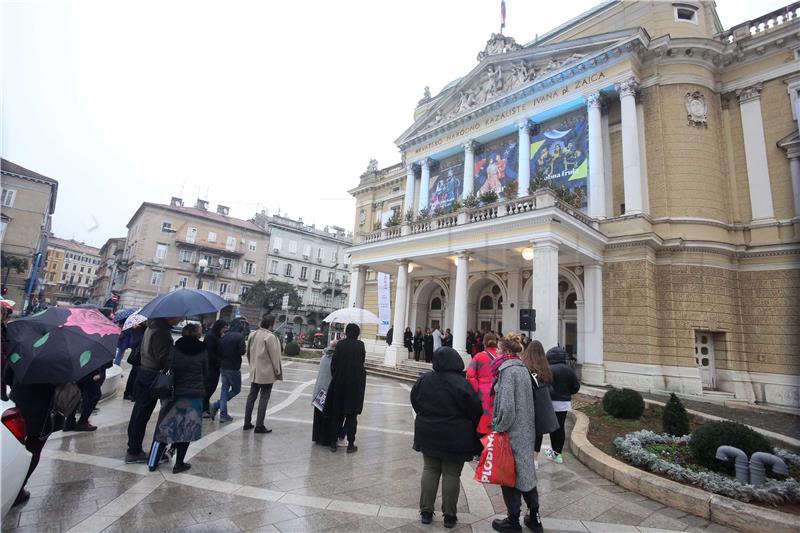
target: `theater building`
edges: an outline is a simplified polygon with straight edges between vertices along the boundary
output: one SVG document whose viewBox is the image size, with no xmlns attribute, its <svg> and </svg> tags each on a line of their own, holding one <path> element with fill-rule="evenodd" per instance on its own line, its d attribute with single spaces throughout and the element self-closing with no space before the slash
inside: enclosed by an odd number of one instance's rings
<svg viewBox="0 0 800 533">
<path fill-rule="evenodd" d="M 452 328 L 455 348 L 465 356 L 467 330 L 519 330 L 521 312 L 535 311 L 533 335 L 548 348 L 559 343 L 575 354 L 584 382 L 800 407 L 800 252 L 800 140 L 798 130 L 800 75 L 800 2 L 726 30 L 721 26 L 712 1 L 655 2 L 610 0 L 525 45 L 499 33 L 491 36 L 472 70 L 431 96 L 427 91 L 414 112 L 414 123 L 395 141 L 403 156 L 398 164 L 382 169 L 373 161 L 350 193 L 356 198 L 355 243 L 351 250 L 350 304 L 379 312 L 378 272 L 391 275 L 390 304 L 395 343 L 388 348 L 374 326 L 363 331 L 371 353 L 393 367 L 409 359 L 400 333 L 408 326 Z"/>
</svg>

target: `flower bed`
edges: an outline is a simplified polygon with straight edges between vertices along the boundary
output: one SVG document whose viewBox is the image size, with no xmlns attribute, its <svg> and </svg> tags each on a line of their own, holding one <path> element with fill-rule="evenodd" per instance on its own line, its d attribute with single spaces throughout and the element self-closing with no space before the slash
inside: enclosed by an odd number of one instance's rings
<svg viewBox="0 0 800 533">
<path fill-rule="evenodd" d="M 631 464 L 677 481 L 692 484 L 705 490 L 747 502 L 753 501 L 775 505 L 800 502 L 800 482 L 793 478 L 782 480 L 769 479 L 759 487 L 741 483 L 730 477 L 693 465 L 687 465 L 682 456 L 680 448 L 689 443 L 690 436 L 676 437 L 647 430 L 639 430 L 613 440 L 618 455 Z M 791 469 L 795 471 L 800 467 L 800 456 L 776 447 L 774 454 L 783 459 Z"/>
</svg>

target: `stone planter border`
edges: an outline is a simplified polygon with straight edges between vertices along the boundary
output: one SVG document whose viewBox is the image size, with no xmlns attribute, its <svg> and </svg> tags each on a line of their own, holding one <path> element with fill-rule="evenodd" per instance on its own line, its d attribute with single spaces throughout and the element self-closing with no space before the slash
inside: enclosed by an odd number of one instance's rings
<svg viewBox="0 0 800 533">
<path fill-rule="evenodd" d="M 570 447 L 573 454 L 585 465 L 603 477 L 626 489 L 640 494 L 667 506 L 692 514 L 719 524 L 750 533 L 767 531 L 771 533 L 800 532 L 800 519 L 794 515 L 753 505 L 711 493 L 666 479 L 629 465 L 606 454 L 588 441 L 589 417 L 582 412 L 572 410 L 569 415 L 574 422 L 574 426 L 570 435 Z"/>
</svg>

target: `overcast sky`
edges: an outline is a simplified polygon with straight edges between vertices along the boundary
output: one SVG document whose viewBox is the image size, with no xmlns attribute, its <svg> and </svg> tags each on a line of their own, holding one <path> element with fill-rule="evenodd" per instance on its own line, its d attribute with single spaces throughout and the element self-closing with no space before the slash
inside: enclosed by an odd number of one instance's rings
<svg viewBox="0 0 800 533">
<path fill-rule="evenodd" d="M 171 196 L 182 196 L 188 205 L 198 197 L 232 207 L 231 215 L 246 219 L 262 208 L 302 218 L 307 223 L 339 225 L 352 230 L 355 201 L 345 192 L 356 185 L 372 156 L 384 167 L 400 161 L 394 141 L 411 123 L 413 110 L 427 84 L 435 94 L 447 83 L 471 70 L 491 33 L 499 31 L 499 0 L 387 0 L 196 1 L 2 1 L 2 157 L 60 181 L 54 228 L 55 235 L 99 246 L 109 237 L 126 236 L 126 224 L 142 200 L 167 204 Z M 523 44 L 597 4 L 595 0 L 507 0 L 507 34 Z M 726 28 L 783 6 L 788 0 L 717 0 L 719 16 Z"/>
</svg>

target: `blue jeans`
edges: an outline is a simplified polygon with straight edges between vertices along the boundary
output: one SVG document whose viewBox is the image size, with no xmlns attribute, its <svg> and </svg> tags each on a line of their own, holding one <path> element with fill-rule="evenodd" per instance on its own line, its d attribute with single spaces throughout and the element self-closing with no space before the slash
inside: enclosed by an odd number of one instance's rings
<svg viewBox="0 0 800 533">
<path fill-rule="evenodd" d="M 122 365 L 121 364 L 122 358 L 124 354 L 125 350 L 118 348 L 114 359 L 114 364 L 118 366 Z"/>
<path fill-rule="evenodd" d="M 220 372 L 222 384 L 220 398 L 220 400 L 213 405 L 220 410 L 221 416 L 228 416 L 227 406 L 227 402 L 233 399 L 241 390 L 241 372 L 237 369 L 220 369 Z"/>
</svg>

